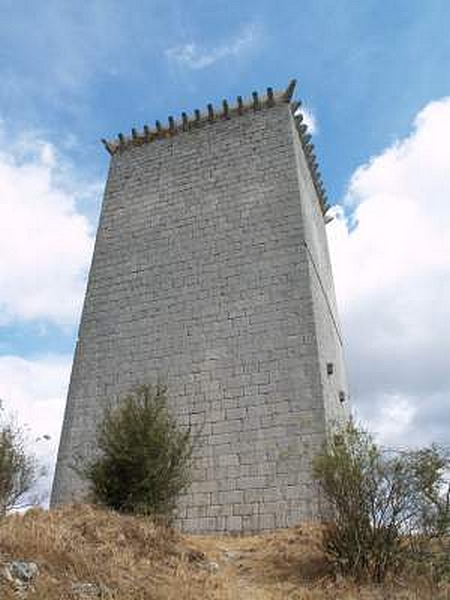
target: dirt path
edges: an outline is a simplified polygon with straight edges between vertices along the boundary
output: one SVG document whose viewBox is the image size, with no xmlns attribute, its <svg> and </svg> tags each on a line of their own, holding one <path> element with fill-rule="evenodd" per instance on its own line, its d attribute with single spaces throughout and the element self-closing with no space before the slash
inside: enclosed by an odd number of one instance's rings
<svg viewBox="0 0 450 600">
<path fill-rule="evenodd" d="M 231 600 L 279 600 L 283 599 L 300 600 L 327 598 L 322 584 L 320 596 L 313 589 L 327 577 L 326 566 L 320 544 L 320 533 L 317 529 L 304 526 L 292 530 L 254 536 L 238 537 L 190 537 L 189 541 L 204 559 L 206 567 L 216 574 L 226 585 Z"/>
</svg>

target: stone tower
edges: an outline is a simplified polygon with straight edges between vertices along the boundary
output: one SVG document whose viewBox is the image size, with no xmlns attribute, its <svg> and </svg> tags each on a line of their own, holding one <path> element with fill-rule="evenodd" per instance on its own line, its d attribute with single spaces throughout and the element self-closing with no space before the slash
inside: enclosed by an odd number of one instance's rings
<svg viewBox="0 0 450 600">
<path fill-rule="evenodd" d="M 236 105 L 224 101 L 219 110 L 209 104 L 205 113 L 200 112 L 148 128 L 103 144 L 112 156 L 75 354 L 52 494 L 52 504 L 66 503 L 82 497 L 86 487 L 70 466 L 74 455 L 89 456 L 95 449 L 95 429 L 106 402 L 123 394 L 134 384 L 164 380 L 168 386 L 170 407 L 180 423 L 201 428 L 191 489 L 179 502 L 179 524 L 185 531 L 254 531 L 288 526 L 318 516 L 319 498 L 311 476 L 311 459 L 323 443 L 327 427 L 344 419 L 348 411 L 342 348 L 325 228 L 327 204 L 309 136 L 293 99 L 294 80 L 283 93 L 268 89 L 263 98 L 254 92 L 249 102 L 238 97 Z"/>
</svg>

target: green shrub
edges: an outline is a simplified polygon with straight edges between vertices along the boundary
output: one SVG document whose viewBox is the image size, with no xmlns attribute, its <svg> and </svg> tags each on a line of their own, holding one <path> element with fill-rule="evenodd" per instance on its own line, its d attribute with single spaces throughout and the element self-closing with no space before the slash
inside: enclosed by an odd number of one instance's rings
<svg viewBox="0 0 450 600">
<path fill-rule="evenodd" d="M 85 472 L 90 483 L 94 501 L 126 513 L 149 514 L 170 520 L 174 511 L 178 497 L 186 488 L 189 483 L 189 474 L 193 445 L 190 431 L 181 429 L 169 413 L 167 406 L 166 388 L 161 385 L 154 386 L 142 385 L 135 388 L 121 400 L 115 408 L 108 408 L 98 430 L 97 441 L 99 452 L 98 457 L 89 464 Z"/>
<path fill-rule="evenodd" d="M 21 507 L 23 499 L 32 487 L 36 479 L 36 463 L 34 457 L 27 453 L 25 442 L 25 437 L 22 429 L 16 425 L 12 419 L 5 418 L 1 401 L 0 402 L 0 516 L 3 516 L 8 510 Z"/>
<path fill-rule="evenodd" d="M 386 450 L 379 447 L 369 433 L 350 424 L 345 428 L 332 436 L 323 452 L 314 462 L 314 473 L 323 490 L 332 522 L 326 540 L 327 550 L 342 572 L 358 579 L 369 579 L 379 582 L 383 581 L 389 572 L 398 572 L 411 560 L 418 562 L 426 556 L 437 568 L 442 559 L 432 549 L 436 542 L 444 540 L 449 532 L 449 488 L 446 476 L 450 463 L 447 454 L 436 446 L 418 450 L 400 451 Z"/>
</svg>

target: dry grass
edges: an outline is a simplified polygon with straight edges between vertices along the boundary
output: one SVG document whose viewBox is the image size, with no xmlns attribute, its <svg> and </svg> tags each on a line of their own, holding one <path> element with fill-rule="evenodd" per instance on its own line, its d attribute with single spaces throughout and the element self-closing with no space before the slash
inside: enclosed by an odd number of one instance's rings
<svg viewBox="0 0 450 600">
<path fill-rule="evenodd" d="M 219 600 L 421 600 L 450 600 L 450 587 L 434 587 L 425 580 L 403 583 L 398 582 L 382 587 L 358 587 L 350 582 L 334 578 L 322 550 L 322 532 L 320 527 L 306 525 L 278 532 L 244 537 L 214 536 L 185 536 L 156 526 L 148 519 L 124 516 L 87 506 L 72 506 L 52 511 L 34 510 L 22 515 L 9 516 L 0 523 L 0 562 L 16 559 L 31 560 L 38 564 L 40 572 L 33 591 L 26 596 L 31 600 L 61 600 L 73 598 L 71 585 L 75 582 L 90 582 L 100 584 L 108 591 L 103 597 L 124 600 L 188 600 L 192 599 Z M 8 582 L 0 580 L 0 599 L 7 600 L 14 597 Z M 218 572 L 211 572 L 212 561 L 219 566 Z"/>
</svg>

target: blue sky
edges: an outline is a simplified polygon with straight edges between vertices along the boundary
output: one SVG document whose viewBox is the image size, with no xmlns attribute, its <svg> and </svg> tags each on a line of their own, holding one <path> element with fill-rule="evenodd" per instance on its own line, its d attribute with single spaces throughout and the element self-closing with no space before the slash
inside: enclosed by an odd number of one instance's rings
<svg viewBox="0 0 450 600">
<path fill-rule="evenodd" d="M 450 54 L 450 4 L 445 0 L 357 1 L 251 2 L 189 2 L 145 1 L 72 3 L 50 0 L 43 3 L 1 0 L 0 7 L 0 68 L 3 76 L 0 94 L 2 118 L 16 128 L 40 128 L 49 140 L 58 142 L 69 133 L 78 139 L 71 153 L 94 176 L 104 178 L 106 159 L 96 141 L 105 134 L 128 130 L 131 126 L 203 106 L 206 102 L 242 94 L 271 85 L 280 89 L 292 76 L 299 80 L 299 95 L 316 110 L 324 134 L 317 138 L 322 167 L 331 196 L 339 198 L 354 167 L 397 137 L 406 133 L 415 114 L 429 99 L 447 95 L 450 83 L 448 61 Z"/>
<path fill-rule="evenodd" d="M 297 97 L 302 99 L 311 124 L 323 176 L 337 219 L 328 227 L 348 356 L 350 383 L 355 407 L 385 441 L 400 444 L 447 440 L 450 426 L 449 394 L 450 236 L 450 145 L 450 3 L 446 0 L 395 0 L 388 2 L 362 0 L 253 2 L 221 1 L 96 1 L 88 2 L 0 0 L 0 396 L 30 427 L 34 435 L 50 432 L 53 440 L 37 450 L 45 459 L 54 456 L 85 281 L 109 158 L 98 139 L 186 112 L 270 86 L 283 89 L 292 77 L 298 80 Z"/>
</svg>

